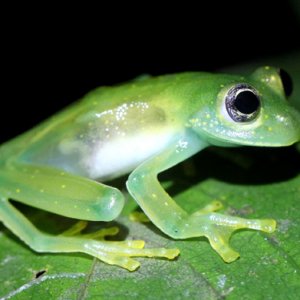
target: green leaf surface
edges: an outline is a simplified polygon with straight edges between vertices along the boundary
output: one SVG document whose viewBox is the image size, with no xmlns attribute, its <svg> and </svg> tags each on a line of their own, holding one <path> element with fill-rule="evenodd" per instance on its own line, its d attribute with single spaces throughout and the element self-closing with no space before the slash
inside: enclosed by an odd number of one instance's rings
<svg viewBox="0 0 300 300">
<path fill-rule="evenodd" d="M 259 149 L 255 148 L 233 149 L 213 149 L 199 154 L 191 160 L 180 165 L 160 177 L 167 182 L 168 190 L 182 207 L 191 212 L 218 198 L 224 205 L 223 212 L 248 218 L 275 218 L 278 222 L 278 229 L 272 235 L 245 229 L 234 234 L 231 240 L 231 246 L 241 253 L 241 258 L 228 265 L 214 252 L 205 238 L 197 238 L 180 241 L 173 240 L 162 233 L 151 224 L 133 222 L 129 220 L 128 215 L 136 207 L 132 200 L 128 200 L 128 204 L 122 216 L 111 225 L 118 225 L 122 228 L 119 238 L 144 239 L 149 247 L 178 247 L 182 254 L 175 260 L 138 258 L 142 265 L 136 272 L 130 272 L 114 266 L 107 265 L 98 260 L 83 254 L 39 254 L 32 251 L 4 227 L 0 226 L 0 299 L 186 299 L 298 299 L 300 293 L 300 157 L 294 146 L 282 149 Z M 25 212 L 39 228 L 55 233 L 61 232 L 73 223 L 69 219 L 20 206 L 21 210 Z M 292 60 L 283 58 L 277 59 L 277 64 L 288 69 L 296 80 L 296 91 L 293 101 L 298 106 L 300 102 L 300 73 L 295 62 L 300 62 L 300 55 L 295 53 Z M 93 222 L 89 229 L 95 230 L 104 224 Z"/>
</svg>

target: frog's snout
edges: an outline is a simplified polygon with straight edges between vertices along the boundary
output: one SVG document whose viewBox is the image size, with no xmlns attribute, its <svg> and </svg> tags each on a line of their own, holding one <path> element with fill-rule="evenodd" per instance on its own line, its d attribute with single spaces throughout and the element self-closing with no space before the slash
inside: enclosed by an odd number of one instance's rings
<svg viewBox="0 0 300 300">
<path fill-rule="evenodd" d="M 280 111 L 273 111 L 262 125 L 261 130 L 258 130 L 258 137 L 261 139 L 256 141 L 256 145 L 259 145 L 273 147 L 289 146 L 300 141 L 300 114 L 295 108 L 289 107 L 288 109 Z"/>
<path fill-rule="evenodd" d="M 283 121 L 279 118 L 279 124 L 281 121 L 284 126 L 284 128 L 281 134 L 283 140 L 286 139 L 287 143 L 285 144 L 290 145 L 296 143 L 300 141 L 300 113 L 293 109 L 289 112 L 289 114 L 286 118 L 287 121 Z"/>
<path fill-rule="evenodd" d="M 292 115 L 293 119 L 293 124 L 294 122 L 293 126 L 296 132 L 296 138 L 295 142 L 299 142 L 300 140 L 300 112 L 295 110 L 294 110 Z"/>
</svg>

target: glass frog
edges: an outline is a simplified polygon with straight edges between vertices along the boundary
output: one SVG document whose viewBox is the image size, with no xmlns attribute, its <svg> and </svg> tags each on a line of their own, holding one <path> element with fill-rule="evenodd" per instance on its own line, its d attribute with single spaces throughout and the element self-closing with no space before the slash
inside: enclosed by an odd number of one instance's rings
<svg viewBox="0 0 300 300">
<path fill-rule="evenodd" d="M 180 208 L 164 190 L 157 179 L 159 173 L 170 168 L 209 146 L 233 147 L 242 145 L 257 146 L 288 146 L 300 140 L 300 113 L 291 107 L 287 99 L 293 89 L 291 79 L 285 71 L 270 67 L 261 67 L 248 76 L 194 72 L 144 78 L 113 87 L 101 87 L 89 93 L 82 99 L 31 130 L 2 145 L 0 151 L 0 221 L 36 252 L 82 252 L 98 258 L 104 262 L 122 267 L 132 271 L 140 265 L 135 256 L 175 258 L 179 253 L 179 249 L 144 248 L 144 240 L 106 241 L 105 236 L 116 233 L 115 229 L 99 231 L 94 234 L 80 234 L 85 224 L 80 223 L 63 234 L 55 236 L 40 231 L 18 210 L 10 203 L 10 199 L 47 211 L 75 219 L 91 221 L 110 221 L 119 216 L 124 204 L 124 196 L 118 189 L 101 183 L 129 173 L 127 189 L 146 215 L 160 230 L 173 239 L 183 239 L 205 236 L 213 248 L 227 263 L 236 260 L 239 254 L 229 246 L 229 238 L 236 229 L 247 228 L 272 233 L 277 225 L 274 219 L 248 219 L 216 213 L 221 205 L 216 201 L 191 214 Z"/>
</svg>

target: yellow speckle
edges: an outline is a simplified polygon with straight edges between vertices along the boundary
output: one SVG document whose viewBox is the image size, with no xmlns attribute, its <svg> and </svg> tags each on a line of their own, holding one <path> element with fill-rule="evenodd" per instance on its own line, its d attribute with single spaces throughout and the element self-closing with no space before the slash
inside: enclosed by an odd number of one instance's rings
<svg viewBox="0 0 300 300">
<path fill-rule="evenodd" d="M 152 196 L 153 198 L 157 198 L 157 195 L 153 193 Z"/>
<path fill-rule="evenodd" d="M 66 174 L 63 172 L 61 172 L 60 175 L 63 176 Z"/>
<path fill-rule="evenodd" d="M 269 70 L 271 68 L 269 66 L 265 66 L 265 70 Z"/>
<path fill-rule="evenodd" d="M 225 86 L 222 84 L 219 86 L 222 88 Z"/>
<path fill-rule="evenodd" d="M 42 189 L 39 190 L 41 191 L 39 192 L 44 193 L 44 190 Z"/>
<path fill-rule="evenodd" d="M 57 206 L 58 202 L 59 201 L 54 201 L 54 205 L 55 203 Z"/>
<path fill-rule="evenodd" d="M 207 122 L 202 122 L 202 125 L 205 126 L 207 125 Z"/>
<path fill-rule="evenodd" d="M 88 208 L 87 207 L 86 212 L 90 212 L 90 209 Z"/>
<path fill-rule="evenodd" d="M 18 187 L 16 190 L 17 193 L 20 193 L 21 191 Z"/>
<path fill-rule="evenodd" d="M 209 119 L 211 118 L 211 115 L 210 114 L 206 114 L 206 118 Z"/>
<path fill-rule="evenodd" d="M 268 127 L 268 131 L 272 131 L 274 129 L 272 127 Z"/>
<path fill-rule="evenodd" d="M 74 208 L 77 209 L 79 207 L 76 205 L 74 205 Z"/>
<path fill-rule="evenodd" d="M 264 117 L 266 119 L 270 118 L 268 117 L 270 116 L 266 114 Z"/>
<path fill-rule="evenodd" d="M 166 206 L 170 205 L 166 202 L 164 202 L 164 205 Z"/>
<path fill-rule="evenodd" d="M 67 185 L 63 184 L 62 183 L 61 188 L 65 189 L 63 188 L 66 188 L 66 186 Z"/>
</svg>

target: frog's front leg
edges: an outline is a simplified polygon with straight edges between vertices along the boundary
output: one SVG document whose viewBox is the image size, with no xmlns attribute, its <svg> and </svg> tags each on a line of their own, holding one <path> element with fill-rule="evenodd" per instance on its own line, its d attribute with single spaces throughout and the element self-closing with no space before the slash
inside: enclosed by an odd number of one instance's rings
<svg viewBox="0 0 300 300">
<path fill-rule="evenodd" d="M 206 146 L 195 138 L 189 138 L 182 138 L 172 145 L 165 151 L 154 157 L 140 166 L 131 174 L 127 183 L 128 190 L 152 222 L 164 232 L 173 238 L 180 239 L 203 236 L 207 237 L 211 245 L 226 262 L 231 262 L 238 258 L 239 254 L 229 247 L 229 238 L 234 231 L 239 229 L 246 228 L 268 232 L 273 232 L 277 223 L 271 219 L 247 219 L 215 213 L 220 207 L 220 202 L 214 202 L 203 209 L 191 214 L 189 214 L 177 205 L 164 190 L 157 179 L 157 175 L 162 171 L 167 169 L 189 157 Z"/>
<path fill-rule="evenodd" d="M 77 176 L 68 173 L 64 173 L 54 168 L 39 166 L 25 165 L 14 163 L 0 170 L 0 220 L 8 228 L 33 249 L 38 252 L 81 252 L 94 256 L 107 263 L 117 265 L 132 271 L 139 267 L 139 262 L 131 258 L 136 256 L 153 257 L 165 257 L 171 259 L 180 254 L 177 249 L 154 248 L 144 249 L 144 241 L 139 240 L 118 242 L 104 240 L 104 235 L 110 235 L 118 232 L 114 229 L 93 234 L 78 235 L 85 225 L 80 223 L 63 234 L 55 236 L 40 231 L 19 211 L 8 200 L 13 199 L 20 202 L 62 215 L 80 219 L 104 221 L 116 218 L 123 206 L 123 196 L 119 191 L 111 187 Z"/>
</svg>

